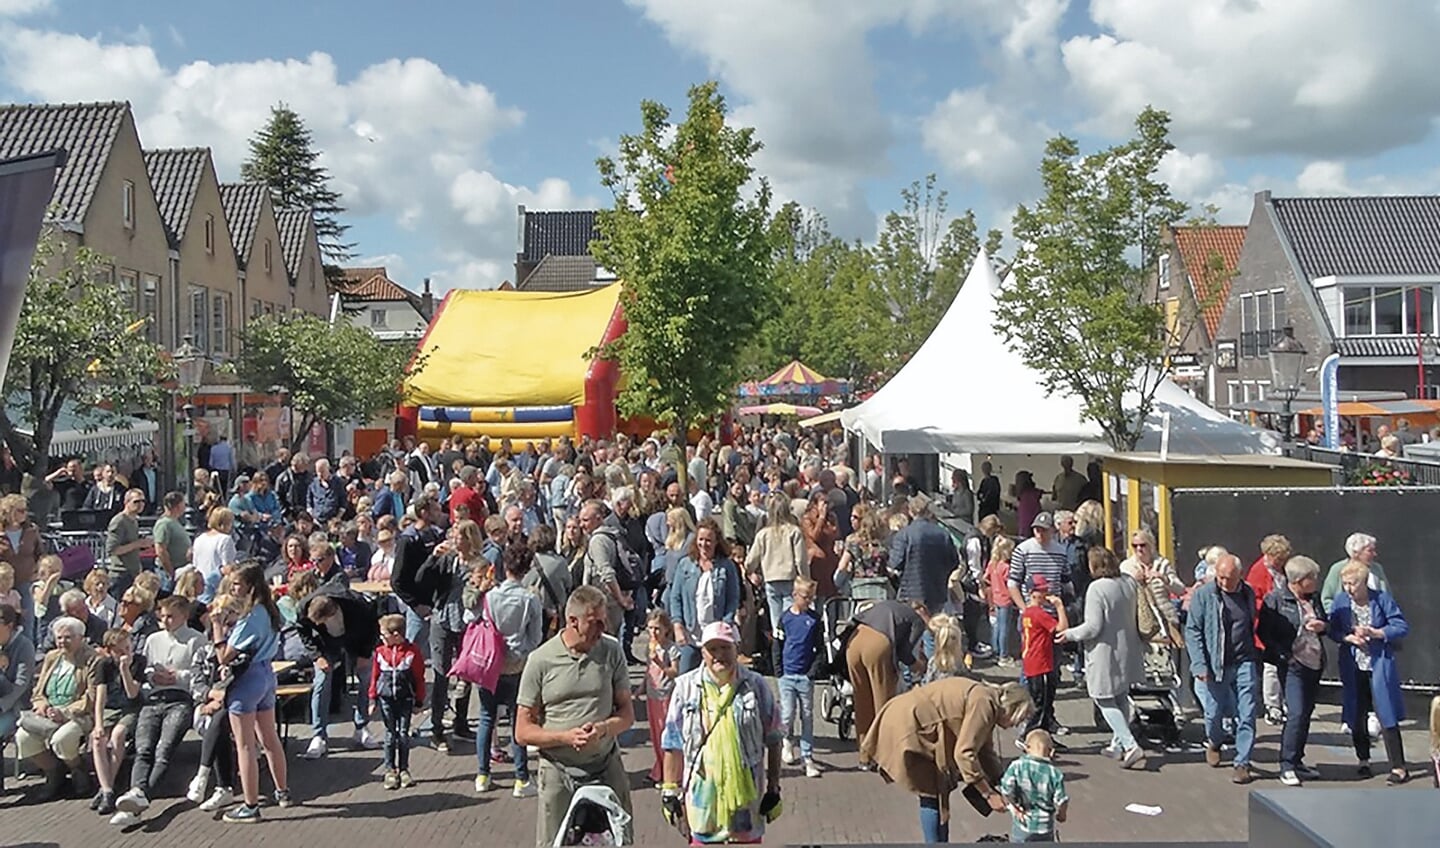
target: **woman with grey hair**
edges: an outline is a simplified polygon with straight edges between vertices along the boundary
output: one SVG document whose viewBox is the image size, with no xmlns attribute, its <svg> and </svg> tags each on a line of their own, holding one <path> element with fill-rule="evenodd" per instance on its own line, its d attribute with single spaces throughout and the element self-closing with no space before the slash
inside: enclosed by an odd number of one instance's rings
<svg viewBox="0 0 1440 848">
<path fill-rule="evenodd" d="M 1377 537 L 1361 532 L 1356 532 L 1347 537 L 1345 544 L 1346 556 L 1332 564 L 1326 574 L 1320 594 L 1320 598 L 1327 615 L 1332 609 L 1335 596 L 1341 591 L 1341 570 L 1351 560 L 1362 562 L 1369 568 L 1369 591 L 1392 591 L 1383 568 L 1376 559 L 1377 551 Z"/>
<path fill-rule="evenodd" d="M 1320 637 L 1327 631 L 1326 618 L 1316 596 L 1319 579 L 1319 565 L 1307 556 L 1292 556 L 1284 565 L 1285 582 L 1276 585 L 1263 600 L 1258 619 L 1257 635 L 1263 645 L 1265 661 L 1277 667 L 1285 706 L 1285 717 L 1281 742 L 1281 783 L 1287 786 L 1300 786 L 1304 780 L 1319 779 L 1319 772 L 1303 762 L 1313 712 L 1326 659 Z"/>
<path fill-rule="evenodd" d="M 63 615 L 50 624 L 56 647 L 45 656 L 34 684 L 30 709 L 21 714 L 16 738 L 17 754 L 20 759 L 29 761 L 46 776 L 37 800 L 46 801 L 58 798 L 69 779 L 76 794 L 83 796 L 91 793 L 90 777 L 81 752 L 82 744 L 93 725 L 89 667 L 95 656 L 93 650 L 84 640 L 84 624 L 75 618 Z"/>
</svg>

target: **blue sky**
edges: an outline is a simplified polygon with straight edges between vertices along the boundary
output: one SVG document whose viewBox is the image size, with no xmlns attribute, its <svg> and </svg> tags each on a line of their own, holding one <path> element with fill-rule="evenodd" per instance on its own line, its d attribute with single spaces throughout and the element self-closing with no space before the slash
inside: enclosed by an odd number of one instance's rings
<svg viewBox="0 0 1440 848">
<path fill-rule="evenodd" d="M 690 83 L 718 77 L 739 121 L 755 126 L 766 148 L 755 163 L 784 198 L 818 209 L 842 235 L 871 239 L 902 186 L 934 170 L 951 194 L 952 213 L 973 206 L 986 225 L 1005 226 L 1012 208 L 1036 191 L 1035 169 L 1046 137 L 1065 131 L 1093 147 L 1122 139 L 1137 109 L 1150 102 L 1173 113 L 1178 147 L 1165 172 L 1184 200 L 1218 205 L 1223 221 L 1244 222 L 1257 189 L 1286 194 L 1429 192 L 1439 189 L 1433 128 L 1440 104 L 1429 57 L 1440 35 L 1440 15 L 1429 0 L 1388 0 L 1386 16 L 1349 0 L 768 0 L 545 0 L 466 3 L 292 2 L 215 3 L 93 0 L 0 0 L 0 95 L 12 101 L 131 100 L 145 146 L 212 146 L 222 179 L 235 179 L 248 137 L 272 103 L 285 99 L 305 117 L 347 202 L 360 258 L 381 262 L 412 289 L 429 275 L 437 287 L 494 285 L 511 276 L 517 202 L 536 208 L 580 208 L 605 202 L 593 161 L 636 125 L 642 97 L 680 106 Z"/>
</svg>

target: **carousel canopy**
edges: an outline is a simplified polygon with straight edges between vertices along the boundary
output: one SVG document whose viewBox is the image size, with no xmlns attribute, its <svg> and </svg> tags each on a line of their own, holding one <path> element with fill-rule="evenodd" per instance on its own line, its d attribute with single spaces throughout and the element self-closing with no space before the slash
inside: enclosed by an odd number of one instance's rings
<svg viewBox="0 0 1440 848">
<path fill-rule="evenodd" d="M 823 411 L 816 407 L 798 405 L 787 403 L 770 403 L 766 404 L 739 407 L 737 411 L 741 416 L 760 415 L 801 416 L 818 416 Z"/>
<path fill-rule="evenodd" d="M 848 380 L 828 378 L 797 360 L 792 361 L 761 381 L 744 383 L 739 388 L 739 396 L 744 397 L 759 397 L 797 395 L 811 396 L 841 394 L 849 389 Z"/>
</svg>

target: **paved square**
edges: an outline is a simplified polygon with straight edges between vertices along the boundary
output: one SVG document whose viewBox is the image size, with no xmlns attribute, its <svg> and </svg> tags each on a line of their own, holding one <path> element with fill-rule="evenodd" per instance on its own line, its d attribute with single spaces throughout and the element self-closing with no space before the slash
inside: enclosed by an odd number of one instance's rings
<svg viewBox="0 0 1440 848">
<path fill-rule="evenodd" d="M 27 807 L 13 790 L 0 801 L 0 844 L 80 846 L 116 845 L 231 846 L 255 845 L 368 846 L 532 846 L 535 801 L 511 799 L 509 766 L 496 766 L 497 789 L 484 797 L 473 793 L 474 747 L 461 742 L 445 757 L 421 743 L 412 753 L 412 771 L 419 783 L 412 790 L 386 791 L 380 785 L 380 752 L 348 749 L 348 722 L 332 725 L 335 746 L 327 758 L 313 762 L 298 758 L 305 739 L 291 739 L 291 788 L 300 804 L 288 810 L 265 807 L 266 822 L 258 826 L 227 825 L 182 799 L 185 784 L 193 774 L 199 746 L 191 734 L 142 824 L 123 831 L 109 825 L 80 799 Z M 1244 841 L 1247 837 L 1247 789 L 1230 784 L 1230 769 L 1208 769 L 1198 752 L 1151 757 L 1148 772 L 1125 772 L 1097 753 L 1106 738 L 1093 727 L 1090 704 L 1076 688 L 1064 687 L 1059 718 L 1075 730 L 1063 740 L 1072 750 L 1061 759 L 1072 798 L 1071 820 L 1061 831 L 1066 841 Z M 817 758 L 826 770 L 822 779 L 807 779 L 789 768 L 783 786 L 786 814 L 767 833 L 768 844 L 917 842 L 919 838 L 915 799 L 877 776 L 856 770 L 855 743 L 835 739 L 833 726 L 817 718 Z M 1381 776 L 1363 782 L 1355 775 L 1348 740 L 1339 735 L 1337 707 L 1320 706 L 1309 759 L 1322 771 L 1326 780 L 1294 791 L 1314 792 L 1336 787 L 1383 787 L 1383 764 L 1376 760 Z M 635 788 L 637 839 L 645 847 L 682 844 L 659 816 L 657 793 L 641 783 L 652 761 L 642 721 L 628 736 L 625 757 Z M 957 797 L 951 836 L 957 843 L 1008 830 L 1008 819 L 981 820 Z M 1255 764 L 1264 776 L 1251 786 L 1277 788 L 1278 731 L 1261 723 Z M 1429 759 L 1425 733 L 1412 729 L 1405 733 L 1408 757 L 1417 766 Z M 1150 817 L 1124 811 L 1129 802 L 1161 807 L 1161 815 Z M 1432 790 L 1428 775 L 1421 774 L 1407 787 L 1392 791 Z M 1010 735 L 1001 733 L 1002 757 L 1015 754 Z M 1186 735 L 1198 739 L 1198 724 L 1193 721 Z"/>
</svg>

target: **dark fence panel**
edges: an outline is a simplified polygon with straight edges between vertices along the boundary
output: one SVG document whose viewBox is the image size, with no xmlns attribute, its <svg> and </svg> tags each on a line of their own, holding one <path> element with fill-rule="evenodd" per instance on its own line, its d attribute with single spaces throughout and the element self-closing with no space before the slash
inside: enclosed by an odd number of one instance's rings
<svg viewBox="0 0 1440 848">
<path fill-rule="evenodd" d="M 1440 463 L 1398 458 L 1384 458 L 1369 454 L 1334 450 L 1301 444 L 1287 446 L 1285 451 L 1288 456 L 1334 466 L 1343 471 L 1343 477 L 1338 483 L 1354 483 L 1362 472 L 1369 467 L 1376 466 L 1395 469 L 1407 473 L 1415 485 L 1428 486 L 1440 486 Z"/>
<path fill-rule="evenodd" d="M 1258 542 L 1265 536 L 1276 532 L 1287 536 L 1297 553 L 1313 557 L 1322 567 L 1322 579 L 1330 564 L 1344 557 L 1344 540 L 1353 532 L 1366 532 L 1378 538 L 1378 557 L 1410 626 L 1410 634 L 1400 648 L 1398 663 L 1402 680 L 1413 686 L 1440 687 L 1440 506 L 1440 488 L 1422 487 L 1374 488 L 1353 487 L 1333 489 L 1256 489 L 1248 490 L 1182 489 L 1172 493 L 1172 513 L 1179 570 L 1185 575 L 1200 547 L 1219 543 L 1240 557 L 1247 567 L 1259 555 Z M 1334 644 L 1327 644 L 1333 673 Z"/>
</svg>

